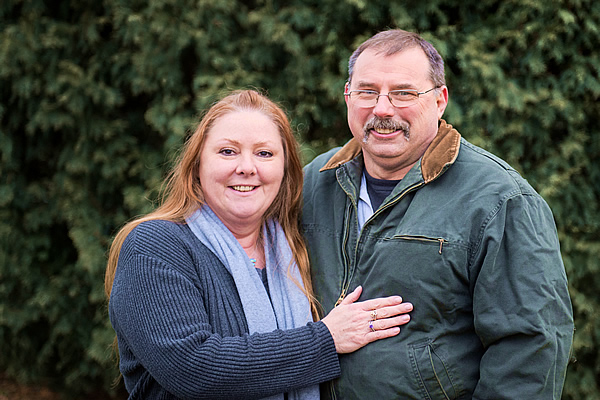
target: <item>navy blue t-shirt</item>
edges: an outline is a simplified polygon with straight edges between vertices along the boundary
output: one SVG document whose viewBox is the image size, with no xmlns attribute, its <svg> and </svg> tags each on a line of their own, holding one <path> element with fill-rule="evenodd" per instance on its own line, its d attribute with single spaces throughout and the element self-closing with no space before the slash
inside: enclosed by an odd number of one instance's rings
<svg viewBox="0 0 600 400">
<path fill-rule="evenodd" d="M 374 178 L 369 175 L 365 169 L 364 171 L 366 179 L 368 193 L 373 211 L 376 211 L 387 196 L 391 193 L 394 188 L 401 180 L 386 180 Z"/>
</svg>

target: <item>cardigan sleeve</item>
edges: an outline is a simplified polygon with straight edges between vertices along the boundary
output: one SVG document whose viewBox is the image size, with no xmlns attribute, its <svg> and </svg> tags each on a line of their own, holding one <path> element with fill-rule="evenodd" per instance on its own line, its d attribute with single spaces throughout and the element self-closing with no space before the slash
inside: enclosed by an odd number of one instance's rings
<svg viewBox="0 0 600 400">
<path fill-rule="evenodd" d="M 208 310 L 220 290 L 233 290 L 224 282 L 210 282 L 206 285 L 199 284 L 197 275 L 206 265 L 199 264 L 219 261 L 209 255 L 199 256 L 192 251 L 190 243 L 171 231 L 148 227 L 154 225 L 159 227 L 169 226 L 162 223 L 138 227 L 129 235 L 122 248 L 109 306 L 111 321 L 117 333 L 120 347 L 127 347 L 134 368 L 146 370 L 161 387 L 178 398 L 211 399 L 260 398 L 329 380 L 339 376 L 339 364 L 333 340 L 327 328 L 322 322 L 310 323 L 300 328 L 248 335 L 246 325 L 234 320 L 230 324 L 234 333 L 237 326 L 244 326 L 245 332 L 229 335 L 219 334 L 219 327 L 212 326 Z M 221 317 L 239 319 L 244 317 L 242 311 Z M 234 302 L 238 298 L 234 292 L 224 297 Z M 122 361 L 121 368 L 127 381 Z"/>
</svg>

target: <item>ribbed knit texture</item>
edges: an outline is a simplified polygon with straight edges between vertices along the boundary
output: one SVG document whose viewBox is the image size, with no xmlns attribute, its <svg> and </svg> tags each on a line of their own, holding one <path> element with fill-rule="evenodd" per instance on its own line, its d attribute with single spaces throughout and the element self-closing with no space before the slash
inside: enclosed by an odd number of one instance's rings
<svg viewBox="0 0 600 400">
<path fill-rule="evenodd" d="M 339 377 L 339 362 L 330 333 L 322 322 L 310 323 L 303 327 L 289 330 L 249 335 L 244 313 L 232 278 L 219 260 L 193 235 L 188 226 L 164 221 L 150 221 L 140 225 L 128 236 L 122 248 L 109 306 L 110 318 L 119 340 L 120 368 L 131 399 L 258 399 Z"/>
</svg>

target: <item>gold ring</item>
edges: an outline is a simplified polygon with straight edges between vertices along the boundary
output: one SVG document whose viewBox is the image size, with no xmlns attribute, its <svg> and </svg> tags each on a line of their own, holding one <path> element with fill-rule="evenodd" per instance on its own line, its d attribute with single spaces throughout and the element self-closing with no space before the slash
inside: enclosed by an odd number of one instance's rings
<svg viewBox="0 0 600 400">
<path fill-rule="evenodd" d="M 377 310 L 375 309 L 371 311 L 371 317 L 373 321 L 377 319 Z"/>
<path fill-rule="evenodd" d="M 369 327 L 372 332 L 375 332 L 376 331 L 373 325 L 373 321 L 370 321 L 369 323 Z"/>
</svg>

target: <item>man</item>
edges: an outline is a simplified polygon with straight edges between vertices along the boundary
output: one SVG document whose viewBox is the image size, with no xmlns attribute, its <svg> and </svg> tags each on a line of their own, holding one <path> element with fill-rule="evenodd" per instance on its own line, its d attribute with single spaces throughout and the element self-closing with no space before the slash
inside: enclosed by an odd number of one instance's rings
<svg viewBox="0 0 600 400">
<path fill-rule="evenodd" d="M 554 221 L 548 205 L 516 171 L 499 158 L 463 140 L 458 131 L 441 119 L 448 102 L 448 90 L 445 84 L 443 62 L 436 49 L 416 34 L 398 30 L 379 33 L 361 45 L 349 60 L 349 77 L 345 90 L 349 126 L 354 138 L 343 147 L 317 157 L 305 170 L 303 228 L 308 242 L 315 291 L 326 312 L 356 286 L 363 285 L 363 299 L 398 294 L 415 306 L 410 321 L 398 336 L 371 344 L 352 354 L 340 356 L 342 376 L 322 391 L 325 398 L 350 399 L 560 399 L 572 343 L 573 327 L 572 309 Z M 369 329 L 379 329 L 376 310 Z"/>
</svg>

